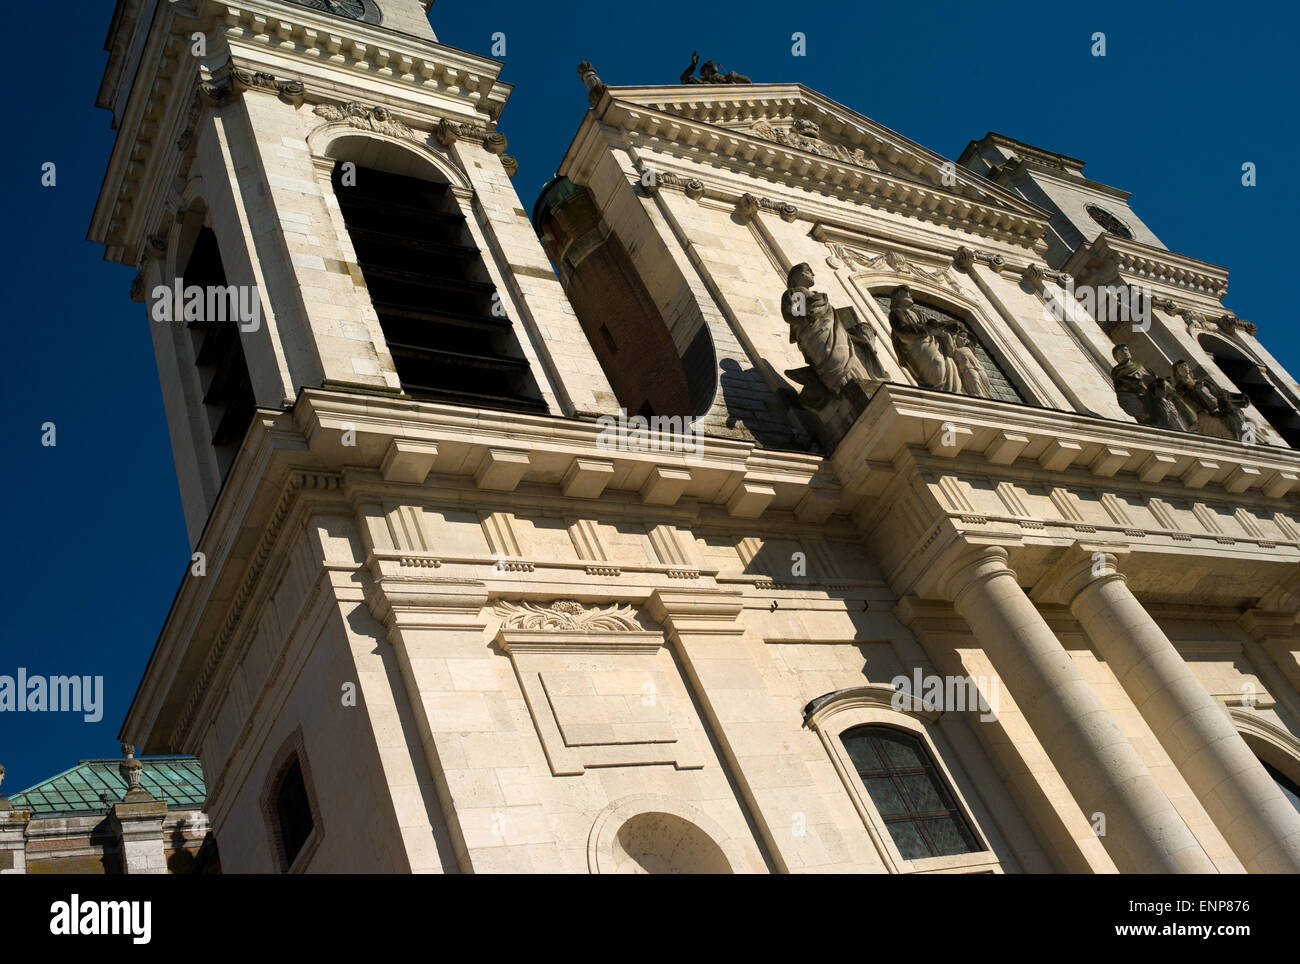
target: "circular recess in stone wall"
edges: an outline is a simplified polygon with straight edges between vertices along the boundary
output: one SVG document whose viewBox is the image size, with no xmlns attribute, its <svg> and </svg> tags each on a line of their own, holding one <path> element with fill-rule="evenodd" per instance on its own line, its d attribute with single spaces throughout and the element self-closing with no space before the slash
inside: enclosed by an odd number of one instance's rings
<svg viewBox="0 0 1300 964">
<path fill-rule="evenodd" d="M 1108 233 L 1123 238 L 1132 240 L 1134 236 L 1130 228 L 1113 213 L 1095 204 L 1087 204 L 1085 209 L 1089 216 Z"/>
</svg>

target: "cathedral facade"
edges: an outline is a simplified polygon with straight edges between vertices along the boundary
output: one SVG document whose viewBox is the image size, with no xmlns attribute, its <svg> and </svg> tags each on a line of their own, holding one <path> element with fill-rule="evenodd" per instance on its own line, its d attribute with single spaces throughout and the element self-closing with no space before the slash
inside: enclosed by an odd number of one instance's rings
<svg viewBox="0 0 1300 964">
<path fill-rule="evenodd" d="M 766 84 L 698 59 L 671 85 L 611 86 L 586 62 L 574 80 L 574 136 L 555 176 L 528 213 L 497 121 L 510 93 L 497 62 L 438 43 L 422 0 L 118 0 L 99 100 L 118 134 L 90 231 L 110 260 L 130 266 L 153 337 L 193 557 L 122 729 L 142 753 L 197 753 L 206 779 L 206 812 L 226 872 L 1217 873 L 1300 872 L 1300 387 L 1224 302 L 1228 269 L 1168 250 L 1128 206 L 1126 192 L 1088 179 L 1081 160 L 989 133 L 951 161 L 800 84 Z"/>
</svg>

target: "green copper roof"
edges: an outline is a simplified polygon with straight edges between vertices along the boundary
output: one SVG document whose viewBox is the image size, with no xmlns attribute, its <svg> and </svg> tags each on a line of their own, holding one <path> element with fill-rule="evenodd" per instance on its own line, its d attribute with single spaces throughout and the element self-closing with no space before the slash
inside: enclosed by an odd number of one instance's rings
<svg viewBox="0 0 1300 964">
<path fill-rule="evenodd" d="M 125 796 L 128 785 L 120 770 L 121 759 L 82 760 L 74 767 L 9 797 L 11 807 L 30 811 L 35 816 L 90 814 L 102 813 Z M 184 756 L 164 756 L 139 759 L 144 766 L 140 785 L 172 809 L 200 809 L 205 799 L 206 791 L 201 764 L 197 758 Z"/>
</svg>

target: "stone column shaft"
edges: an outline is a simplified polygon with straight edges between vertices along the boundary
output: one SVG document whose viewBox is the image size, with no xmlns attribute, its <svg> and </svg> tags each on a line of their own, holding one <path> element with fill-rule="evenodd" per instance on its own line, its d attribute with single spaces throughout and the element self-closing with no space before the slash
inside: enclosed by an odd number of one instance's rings
<svg viewBox="0 0 1300 964">
<path fill-rule="evenodd" d="M 1007 566 L 1005 549 L 990 546 L 959 559 L 946 580 L 947 594 L 993 661 L 1041 743 L 1087 818 L 1098 812 L 1105 816 L 1104 844 L 1121 872 L 1214 873 L 1215 867 L 1133 748 Z"/>
<path fill-rule="evenodd" d="M 1267 873 L 1300 872 L 1300 817 L 1238 733 L 1222 706 L 1211 696 L 1164 633 L 1127 586 L 1125 577 L 1113 569 L 1113 557 L 1108 555 L 1099 575 L 1089 559 L 1081 563 L 1070 588 L 1078 587 L 1069 606 L 1092 641 L 1247 870 Z"/>
</svg>

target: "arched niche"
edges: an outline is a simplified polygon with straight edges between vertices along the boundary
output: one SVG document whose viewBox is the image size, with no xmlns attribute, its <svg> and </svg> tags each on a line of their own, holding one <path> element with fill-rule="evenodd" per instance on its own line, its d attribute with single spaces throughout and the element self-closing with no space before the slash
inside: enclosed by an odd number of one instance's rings
<svg viewBox="0 0 1300 964">
<path fill-rule="evenodd" d="M 1247 397 L 1259 413 L 1293 449 L 1300 449 L 1300 413 L 1277 385 L 1267 367 L 1252 357 L 1244 348 L 1221 336 L 1203 332 L 1197 339 L 1198 343 L 1224 375 Z"/>
<path fill-rule="evenodd" d="M 728 874 L 763 870 L 757 858 L 700 809 L 684 802 L 661 794 L 641 794 L 615 801 L 596 818 L 588 841 L 588 864 L 591 873 L 612 874 Z"/>
<path fill-rule="evenodd" d="M 673 331 L 643 277 L 641 267 L 607 223 L 588 189 L 560 175 L 545 185 L 532 213 L 533 225 L 557 273 L 584 332 L 621 406 L 634 415 L 671 417 L 702 416 L 712 408 L 719 389 L 719 363 L 713 340 L 703 318 L 677 322 L 683 330 Z"/>
<path fill-rule="evenodd" d="M 1046 396 L 1036 390 L 1032 376 L 1023 368 L 1012 345 L 1002 331 L 988 322 L 981 307 L 961 294 L 917 278 L 873 272 L 859 272 L 849 279 L 876 313 L 884 332 L 883 340 L 900 371 L 910 373 L 902 359 L 898 358 L 893 344 L 889 319 L 890 302 L 895 288 L 906 287 L 911 291 L 915 304 L 926 316 L 939 318 L 965 330 L 995 392 L 995 399 L 1020 404 L 1042 405 Z"/>
</svg>

